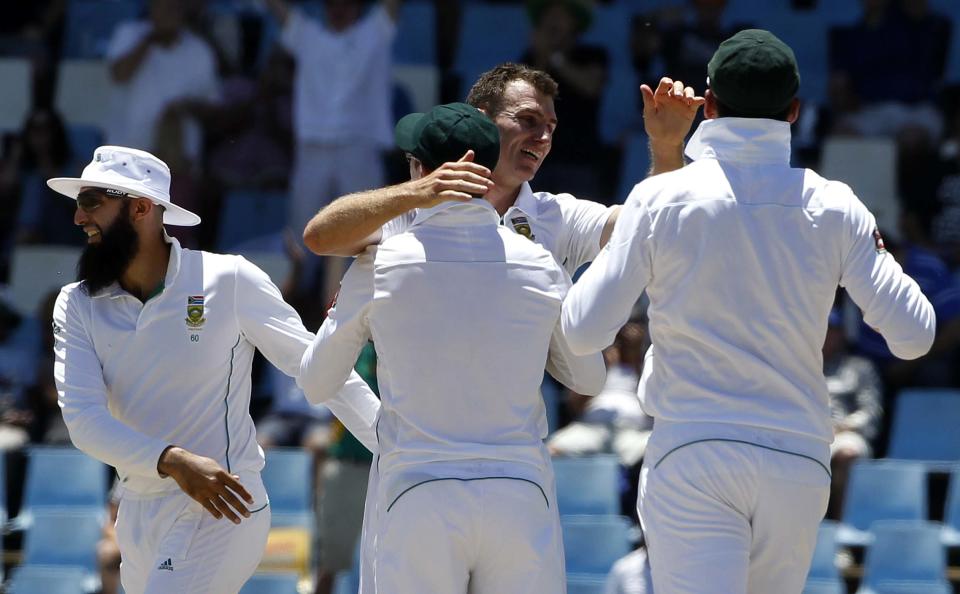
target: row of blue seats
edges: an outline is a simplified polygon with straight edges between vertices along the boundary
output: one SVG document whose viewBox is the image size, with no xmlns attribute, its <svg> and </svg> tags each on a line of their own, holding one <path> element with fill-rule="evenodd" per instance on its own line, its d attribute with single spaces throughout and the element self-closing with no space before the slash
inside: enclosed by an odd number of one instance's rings
<svg viewBox="0 0 960 594">
<path fill-rule="evenodd" d="M 872 523 L 871 530 L 873 538 L 866 550 L 863 577 L 858 594 L 909 592 L 913 594 L 951 592 L 946 576 L 947 568 L 947 551 L 941 541 L 942 527 L 937 522 L 889 520 Z M 805 594 L 847 593 L 839 568 L 836 564 L 839 537 L 842 527 L 832 522 L 826 521 L 820 526 L 817 544 L 808 577 L 808 584 Z"/>
</svg>

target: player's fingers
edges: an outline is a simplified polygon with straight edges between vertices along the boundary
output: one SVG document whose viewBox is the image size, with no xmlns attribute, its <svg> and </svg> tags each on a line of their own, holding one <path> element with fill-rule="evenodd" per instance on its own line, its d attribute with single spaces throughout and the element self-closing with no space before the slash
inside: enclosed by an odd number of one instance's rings
<svg viewBox="0 0 960 594">
<path fill-rule="evenodd" d="M 439 197 L 444 201 L 453 201 L 468 202 L 473 199 L 474 196 L 468 193 L 453 191 L 444 191 L 439 194 Z"/>
<path fill-rule="evenodd" d="M 221 519 L 222 515 L 217 509 L 213 503 L 210 499 L 204 499 L 199 501 L 206 511 L 207 511 L 216 519 Z"/>
<path fill-rule="evenodd" d="M 691 102 L 691 106 L 698 107 L 705 104 L 705 98 L 701 96 L 694 96 Z"/>
<path fill-rule="evenodd" d="M 480 166 L 474 166 L 467 168 L 462 166 L 453 169 L 449 169 L 443 172 L 440 177 L 445 180 L 464 180 L 483 184 L 488 182 L 492 184 L 490 177 L 490 171 L 484 167 Z"/>
<path fill-rule="evenodd" d="M 458 161 L 459 162 L 472 162 L 474 158 L 475 154 L 473 150 L 469 149 Z"/>
<path fill-rule="evenodd" d="M 653 88 L 646 84 L 642 84 L 640 88 L 644 109 L 645 110 L 654 108 L 655 101 Z"/>
<path fill-rule="evenodd" d="M 660 81 L 658 86 L 655 92 L 655 96 L 665 96 L 669 93 L 672 88 L 674 83 L 672 79 L 668 77 L 663 77 Z"/>
<path fill-rule="evenodd" d="M 250 513 L 246 506 L 240 501 L 234 493 L 226 489 L 220 496 L 232 510 L 235 510 L 245 517 L 250 517 Z"/>
<path fill-rule="evenodd" d="M 241 520 L 225 501 L 219 496 L 216 495 L 212 497 L 211 502 L 222 515 L 235 524 L 239 524 Z"/>
<path fill-rule="evenodd" d="M 239 476 L 235 475 L 229 475 L 224 477 L 223 481 L 227 488 L 241 497 L 251 505 L 254 501 L 252 495 L 248 492 L 239 480 Z"/>
<path fill-rule="evenodd" d="M 684 86 L 683 82 L 678 80 L 674 82 L 670 93 L 674 96 L 680 97 L 682 98 L 684 94 Z"/>
</svg>

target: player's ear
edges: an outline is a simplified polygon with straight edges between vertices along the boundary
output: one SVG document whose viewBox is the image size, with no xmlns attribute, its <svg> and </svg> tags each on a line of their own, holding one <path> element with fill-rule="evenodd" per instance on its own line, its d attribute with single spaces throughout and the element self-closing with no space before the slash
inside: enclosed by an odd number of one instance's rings
<svg viewBox="0 0 960 594">
<path fill-rule="evenodd" d="M 151 215 L 156 207 L 149 199 L 143 198 L 135 198 L 131 208 L 131 216 L 134 221 L 138 221 L 148 217 Z"/>
<path fill-rule="evenodd" d="M 789 108 L 787 117 L 786 121 L 791 124 L 795 123 L 799 117 L 800 111 L 800 98 L 794 98 L 791 103 Z"/>
<path fill-rule="evenodd" d="M 704 94 L 705 102 L 703 107 L 705 119 L 716 119 L 718 116 L 718 112 L 716 98 L 710 89 L 706 89 Z"/>
</svg>

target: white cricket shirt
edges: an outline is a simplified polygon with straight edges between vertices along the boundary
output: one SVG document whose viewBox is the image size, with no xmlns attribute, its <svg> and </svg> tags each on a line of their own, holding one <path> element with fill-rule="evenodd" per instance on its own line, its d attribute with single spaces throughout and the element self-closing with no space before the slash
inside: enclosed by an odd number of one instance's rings
<svg viewBox="0 0 960 594">
<path fill-rule="evenodd" d="M 362 19 L 343 32 L 333 32 L 295 8 L 290 10 L 280 38 L 281 43 L 293 54 L 297 62 L 294 90 L 294 128 L 299 142 L 355 144 L 359 142 L 384 147 L 392 146 L 393 136 L 391 54 L 397 26 L 383 6 L 378 4 L 372 7 Z"/>
<path fill-rule="evenodd" d="M 864 312 L 865 321 L 884 336 L 892 352 L 902 358 L 918 358 L 930 349 L 936 328 L 933 309 L 918 287 L 883 248 L 874 218 L 847 185 L 824 179 L 811 170 L 790 168 L 790 124 L 773 120 L 726 118 L 703 121 L 686 150 L 694 162 L 682 169 L 647 179 L 634 188 L 622 210 L 610 242 L 569 293 L 561 321 L 575 352 L 593 352 L 609 345 L 645 288 L 650 300 L 649 315 L 652 344 L 639 390 L 645 411 L 655 418 L 654 432 L 675 446 L 707 438 L 745 439 L 812 457 L 828 467 L 832 432 L 821 350 L 837 287 L 842 285 Z"/>
<path fill-rule="evenodd" d="M 173 238 L 163 292 L 143 303 L 115 284 L 90 297 L 77 282 L 62 288 L 54 309 L 55 359 L 54 370 L 63 416 L 74 444 L 88 454 L 117 468 L 125 492 L 152 494 L 179 489 L 173 478 L 161 478 L 156 468 L 160 454 L 171 443 L 215 460 L 230 472 L 259 471 L 264 465 L 264 454 L 257 444 L 255 426 L 249 414 L 252 361 L 255 347 L 285 374 L 296 376 L 304 350 L 314 339 L 265 273 L 244 258 L 183 249 Z M 343 423 L 349 428 L 371 424 L 377 400 L 360 377 L 353 373 L 344 394 L 335 399 L 349 402 L 354 410 Z"/>
<path fill-rule="evenodd" d="M 333 395 L 332 387 L 344 379 L 364 344 L 372 338 L 378 352 L 378 377 L 382 403 L 378 431 L 380 449 L 379 468 L 388 492 L 398 493 L 426 475 L 469 477 L 488 475 L 527 478 L 541 485 L 550 465 L 542 441 L 547 432 L 545 409 L 539 388 L 550 342 L 559 325 L 560 303 L 568 287 L 568 277 L 546 249 L 500 226 L 497 212 L 483 199 L 466 203 L 447 203 L 419 212 L 409 231 L 393 237 L 359 257 L 342 283 L 340 297 L 304 357 L 299 380 L 311 402 L 322 402 Z M 593 360 L 600 372 L 584 386 L 596 393 L 603 384 L 602 360 Z"/>
<path fill-rule="evenodd" d="M 582 265 L 594 260 L 600 250 L 600 238 L 611 209 L 593 201 L 578 199 L 569 194 L 553 194 L 546 192 L 534 192 L 526 181 L 522 186 L 515 202 L 501 217 L 501 224 L 541 245 L 554 255 L 557 262 L 572 276 Z M 382 240 L 407 230 L 416 217 L 419 210 L 415 209 L 387 223 L 382 229 Z"/>
</svg>

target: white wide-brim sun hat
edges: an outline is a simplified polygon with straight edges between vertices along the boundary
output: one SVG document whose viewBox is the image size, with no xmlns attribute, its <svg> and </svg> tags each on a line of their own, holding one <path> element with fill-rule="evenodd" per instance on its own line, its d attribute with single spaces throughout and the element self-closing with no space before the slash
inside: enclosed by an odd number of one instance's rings
<svg viewBox="0 0 960 594">
<path fill-rule="evenodd" d="M 94 152 L 93 160 L 84 169 L 80 178 L 59 177 L 47 180 L 47 185 L 55 191 L 75 200 L 82 189 L 92 187 L 121 191 L 134 196 L 146 198 L 155 204 L 164 208 L 163 223 L 176 226 L 195 226 L 201 222 L 200 217 L 192 212 L 174 204 L 170 197 L 170 169 L 164 162 L 148 152 L 125 147 L 113 146 L 100 146 Z"/>
</svg>

